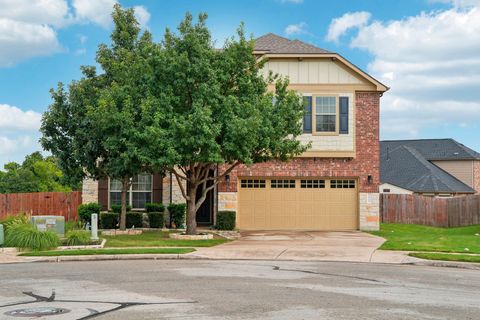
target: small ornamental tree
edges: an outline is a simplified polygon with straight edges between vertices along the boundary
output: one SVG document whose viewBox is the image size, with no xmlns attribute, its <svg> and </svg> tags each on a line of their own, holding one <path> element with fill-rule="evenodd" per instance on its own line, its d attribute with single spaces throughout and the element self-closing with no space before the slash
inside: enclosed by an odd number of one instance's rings
<svg viewBox="0 0 480 320">
<path fill-rule="evenodd" d="M 161 47 L 154 60 L 154 87 L 152 91 L 153 97 L 144 111 L 155 116 L 152 122 L 145 125 L 145 133 L 151 141 L 143 146 L 152 164 L 173 173 L 177 180 L 187 204 L 186 234 L 197 233 L 196 213 L 206 198 L 208 192 L 236 167 L 242 164 L 248 165 L 277 159 L 285 161 L 305 151 L 307 147 L 301 145 L 296 138 L 301 132 L 301 121 L 303 114 L 303 105 L 299 95 L 287 89 L 288 81 L 271 75 L 265 79 L 260 71 L 265 61 L 253 55 L 254 41 L 246 39 L 242 25 L 238 30 L 237 37 L 228 40 L 222 50 L 215 49 L 206 23 L 206 14 L 199 15 L 198 22 L 194 25 L 192 15 L 188 14 L 178 28 L 178 34 L 167 29 Z M 219 164 L 222 170 L 215 170 Z"/>
<path fill-rule="evenodd" d="M 143 144 L 141 130 L 142 116 L 148 116 L 141 108 L 142 102 L 147 94 L 151 73 L 149 59 L 151 59 L 156 47 L 149 32 L 144 32 L 141 36 L 139 24 L 135 19 L 133 9 L 124 10 L 116 4 L 112 15 L 115 27 L 111 35 L 112 43 L 110 47 L 104 44 L 99 46 L 96 61 L 101 67 L 103 73 L 97 74 L 95 66 L 82 67 L 83 78 L 70 84 L 68 92 L 60 82 L 56 91 L 51 89 L 53 102 L 43 117 L 41 130 L 43 134 L 41 141 L 43 148 L 50 151 L 59 159 L 61 169 L 69 175 L 83 178 L 87 176 L 97 179 L 109 177 L 120 181 L 122 185 L 120 229 L 124 230 L 126 226 L 127 194 L 133 176 L 149 168 L 139 151 L 139 146 Z"/>
</svg>

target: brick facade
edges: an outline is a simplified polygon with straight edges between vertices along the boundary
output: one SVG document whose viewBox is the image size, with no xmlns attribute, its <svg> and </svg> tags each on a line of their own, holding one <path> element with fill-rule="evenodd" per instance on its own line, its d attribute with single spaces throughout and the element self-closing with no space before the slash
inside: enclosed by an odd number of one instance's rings
<svg viewBox="0 0 480 320">
<path fill-rule="evenodd" d="M 240 166 L 230 173 L 230 183 L 222 182 L 219 186 L 219 192 L 237 192 L 237 177 L 246 177 L 251 176 L 268 177 L 272 176 L 281 177 L 350 177 L 359 179 L 359 191 L 362 193 L 378 193 L 380 169 L 379 148 L 379 94 L 375 92 L 356 93 L 356 157 L 352 159 L 344 158 L 296 158 L 288 162 L 270 162 L 257 164 L 250 166 Z M 372 175 L 372 183 L 368 184 L 368 175 Z"/>
<path fill-rule="evenodd" d="M 354 159 L 346 158 L 296 158 L 288 162 L 281 162 L 277 161 L 257 164 L 250 166 L 241 165 L 231 172 L 229 183 L 225 182 L 219 183 L 219 199 L 224 199 L 230 208 L 235 207 L 232 203 L 232 193 L 237 193 L 238 177 L 334 177 L 357 178 L 360 195 L 359 211 L 360 215 L 360 230 L 376 230 L 379 226 L 379 202 L 380 156 L 379 133 L 379 105 L 380 95 L 376 92 L 357 92 L 355 102 L 355 115 L 356 155 Z M 370 174 L 372 178 L 371 184 L 367 181 Z"/>
<path fill-rule="evenodd" d="M 473 188 L 477 191 L 475 192 L 480 193 L 480 160 L 476 160 L 478 161 L 474 161 L 473 168 Z"/>
</svg>

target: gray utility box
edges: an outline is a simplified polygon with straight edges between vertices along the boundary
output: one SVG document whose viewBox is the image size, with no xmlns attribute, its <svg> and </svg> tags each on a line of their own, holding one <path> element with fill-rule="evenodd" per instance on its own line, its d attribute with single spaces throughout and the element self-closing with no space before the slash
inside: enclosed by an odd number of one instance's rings
<svg viewBox="0 0 480 320">
<path fill-rule="evenodd" d="M 0 225 L 0 246 L 1 248 L 4 244 L 4 227 L 1 223 Z"/>
<path fill-rule="evenodd" d="M 31 223 L 40 231 L 52 230 L 56 232 L 60 237 L 64 237 L 65 231 L 65 218 L 62 216 L 32 216 L 31 219 Z"/>
</svg>

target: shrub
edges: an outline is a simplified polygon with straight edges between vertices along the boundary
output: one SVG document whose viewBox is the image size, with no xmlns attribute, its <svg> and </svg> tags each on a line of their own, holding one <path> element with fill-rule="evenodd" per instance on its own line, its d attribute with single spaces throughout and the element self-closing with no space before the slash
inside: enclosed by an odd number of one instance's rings
<svg viewBox="0 0 480 320">
<path fill-rule="evenodd" d="M 119 222 L 119 217 L 118 213 L 110 212 L 104 212 L 100 214 L 100 221 L 102 229 L 113 229 L 117 228 L 118 220 Z"/>
<path fill-rule="evenodd" d="M 85 230 L 71 230 L 66 233 L 67 245 L 71 246 L 78 245 L 86 245 L 90 243 L 90 232 L 89 232 Z"/>
<path fill-rule="evenodd" d="M 58 247 L 60 240 L 56 233 L 52 230 L 42 231 L 37 230 L 36 227 L 28 223 L 26 224 L 18 223 L 10 226 L 6 234 L 5 241 L 5 245 L 9 247 L 15 247 L 19 249 L 44 250 L 52 249 Z"/>
<path fill-rule="evenodd" d="M 85 227 L 83 222 L 81 221 L 68 221 L 66 222 L 65 223 L 65 230 L 68 234 L 68 231 L 73 230 L 83 230 L 84 228 Z"/>
<path fill-rule="evenodd" d="M 235 211 L 218 211 L 217 216 L 217 224 L 216 222 L 215 228 L 219 230 L 234 230 L 235 227 L 236 213 Z"/>
<path fill-rule="evenodd" d="M 146 211 L 149 212 L 164 212 L 165 210 L 165 206 L 161 203 L 146 203 L 145 206 Z"/>
<path fill-rule="evenodd" d="M 111 211 L 115 213 L 120 214 L 121 212 L 121 205 L 111 205 Z M 127 205 L 127 212 L 128 212 L 132 210 L 132 206 L 131 205 Z"/>
<path fill-rule="evenodd" d="M 135 227 L 136 228 L 141 228 L 143 224 L 143 213 L 141 212 L 127 212 L 126 219 L 126 227 L 129 228 Z"/>
<path fill-rule="evenodd" d="M 163 212 L 148 212 L 148 214 L 149 224 L 150 228 L 163 228 L 165 220 Z"/>
<path fill-rule="evenodd" d="M 1 223 L 4 227 L 4 232 L 7 233 L 8 229 L 13 226 L 19 224 L 27 224 L 30 222 L 30 218 L 31 217 L 26 214 L 21 214 L 17 215 L 12 215 L 8 216 L 1 220 L 0 221 L 0 225 Z"/>
<path fill-rule="evenodd" d="M 86 223 L 91 223 L 91 215 L 94 214 L 100 214 L 101 206 L 97 203 L 90 203 L 86 204 L 83 204 L 79 206 L 78 211 L 78 215 L 81 221 L 85 222 Z"/>
<path fill-rule="evenodd" d="M 170 213 L 171 220 L 175 225 L 176 228 L 182 228 L 185 222 L 186 208 L 186 204 L 170 204 L 168 207 L 169 215 Z"/>
</svg>

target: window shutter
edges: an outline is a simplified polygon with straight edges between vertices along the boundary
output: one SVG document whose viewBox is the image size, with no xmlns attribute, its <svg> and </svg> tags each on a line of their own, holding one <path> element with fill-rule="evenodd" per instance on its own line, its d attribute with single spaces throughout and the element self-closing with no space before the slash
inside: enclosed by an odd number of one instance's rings
<svg viewBox="0 0 480 320">
<path fill-rule="evenodd" d="M 312 133 L 312 98 L 311 96 L 308 96 L 304 97 L 304 107 L 303 126 L 303 133 Z"/>
<path fill-rule="evenodd" d="M 152 202 L 157 203 L 162 203 L 163 189 L 163 178 L 162 174 L 156 173 L 152 175 Z"/>
<path fill-rule="evenodd" d="M 98 203 L 100 204 L 102 212 L 103 211 L 107 211 L 108 209 L 108 178 L 104 178 L 106 179 L 100 179 L 98 182 Z"/>
<path fill-rule="evenodd" d="M 349 98 L 347 97 L 341 97 L 339 98 L 340 110 L 340 128 L 339 133 L 342 134 L 348 134 L 349 132 L 349 115 L 348 111 L 349 107 Z"/>
</svg>

